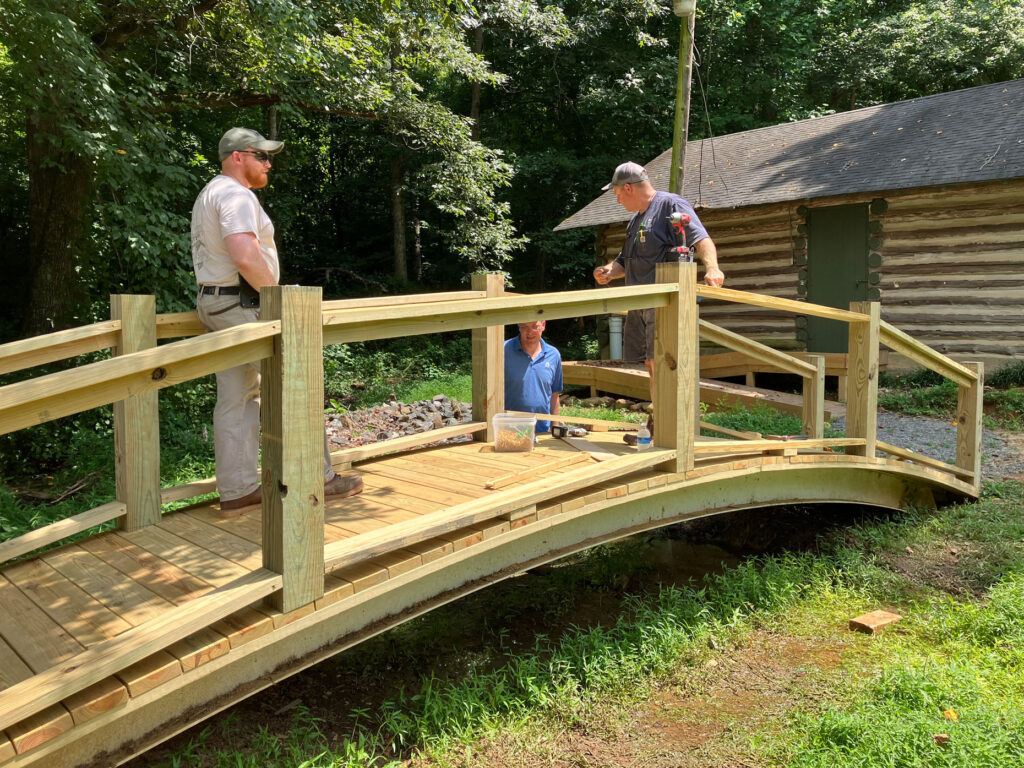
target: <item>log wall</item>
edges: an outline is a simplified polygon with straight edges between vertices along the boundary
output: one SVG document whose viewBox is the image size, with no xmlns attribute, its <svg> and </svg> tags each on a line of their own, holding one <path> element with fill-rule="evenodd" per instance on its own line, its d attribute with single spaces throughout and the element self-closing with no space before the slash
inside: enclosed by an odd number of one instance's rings
<svg viewBox="0 0 1024 768">
<path fill-rule="evenodd" d="M 698 211 L 717 246 L 728 287 L 795 299 L 805 298 L 806 216 L 808 208 L 871 202 L 869 217 L 872 284 L 871 298 L 882 300 L 882 318 L 932 347 L 958 360 L 981 360 L 997 368 L 1024 355 L 1024 199 L 1024 179 L 825 198 L 746 208 Z M 700 317 L 779 349 L 805 349 L 799 317 L 752 307 L 704 301 Z M 597 234 L 597 261 L 604 264 L 618 255 L 624 241 L 625 223 L 599 227 Z M 893 367 L 913 367 L 896 354 L 889 359 Z"/>
</svg>

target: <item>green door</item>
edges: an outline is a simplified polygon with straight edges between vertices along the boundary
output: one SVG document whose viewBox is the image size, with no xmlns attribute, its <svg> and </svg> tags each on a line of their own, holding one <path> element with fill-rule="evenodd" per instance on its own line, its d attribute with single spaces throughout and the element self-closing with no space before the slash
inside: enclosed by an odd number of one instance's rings
<svg viewBox="0 0 1024 768">
<path fill-rule="evenodd" d="M 807 300 L 813 303 L 847 310 L 851 301 L 865 301 L 868 297 L 868 239 L 868 204 L 858 204 L 809 209 L 807 217 Z M 846 323 L 808 316 L 807 321 L 807 351 L 812 352 L 843 353 L 848 351 L 848 327 Z"/>
</svg>

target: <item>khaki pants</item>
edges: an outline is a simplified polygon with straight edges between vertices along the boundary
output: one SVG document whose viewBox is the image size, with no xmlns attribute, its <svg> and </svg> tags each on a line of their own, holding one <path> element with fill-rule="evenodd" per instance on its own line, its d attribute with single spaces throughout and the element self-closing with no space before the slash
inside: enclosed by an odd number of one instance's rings
<svg viewBox="0 0 1024 768">
<path fill-rule="evenodd" d="M 256 362 L 217 372 L 217 400 L 213 415 L 216 474 L 218 490 L 222 500 L 230 500 L 242 497 L 256 490 L 260 483 L 258 465 L 260 421 L 260 392 L 261 364 Z M 197 309 L 200 321 L 208 331 L 217 331 L 259 320 L 259 309 L 239 307 L 238 295 L 208 295 L 200 293 L 197 299 Z M 324 441 L 324 481 L 332 480 L 335 474 L 332 469 L 327 435 L 325 430 Z"/>
</svg>

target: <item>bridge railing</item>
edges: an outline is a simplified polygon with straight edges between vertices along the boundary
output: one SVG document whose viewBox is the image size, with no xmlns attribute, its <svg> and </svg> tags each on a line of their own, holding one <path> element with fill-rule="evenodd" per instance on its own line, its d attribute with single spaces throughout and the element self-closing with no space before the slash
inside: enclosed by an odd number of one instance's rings
<svg viewBox="0 0 1024 768">
<path fill-rule="evenodd" d="M 263 302 L 262 321 L 206 334 L 194 312 L 156 316 L 153 296 L 112 296 L 112 320 L 0 346 L 0 371 L 9 372 L 110 348 L 114 357 L 0 387 L 0 435 L 105 405 L 114 404 L 116 500 L 0 544 L 0 563 L 114 519 L 127 531 L 159 522 L 162 504 L 215 490 L 215 478 L 170 488 L 160 489 L 157 390 L 239 365 L 264 361 L 264 486 L 271 498 L 315 482 L 307 478 L 285 485 L 274 468 L 279 454 L 305 431 L 322 429 L 323 382 L 320 349 L 323 344 L 473 328 L 474 398 L 479 404 L 476 423 L 334 453 L 337 465 L 455 434 L 478 433 L 490 428 L 490 415 L 501 410 L 503 397 L 502 324 L 541 318 L 566 317 L 621 309 L 666 306 L 679 286 L 675 283 L 638 289 L 615 288 L 525 297 L 503 295 L 500 276 L 475 276 L 473 291 L 323 302 L 317 289 L 273 288 Z M 273 528 L 264 541 L 283 541 L 288 531 Z M 268 546 L 270 561 L 288 561 L 287 551 L 275 552 Z M 158 339 L 193 337 L 157 346 Z M 275 515 L 269 515 L 270 526 L 285 524 Z M 292 499 L 309 498 L 305 493 L 290 493 Z M 303 454 L 300 464 L 315 467 Z"/>
<path fill-rule="evenodd" d="M 864 441 L 846 448 L 848 454 L 875 457 L 878 452 L 946 472 L 978 488 L 981 481 L 981 447 L 984 364 L 980 362 L 957 362 L 909 336 L 881 318 L 879 302 L 852 302 L 848 311 L 808 303 L 721 288 L 697 286 L 698 296 L 847 322 L 849 326 L 849 343 L 847 361 L 847 400 L 846 437 Z M 959 386 L 956 412 L 956 458 L 953 464 L 877 440 L 877 405 L 880 344 L 953 381 Z M 804 428 L 809 434 L 819 429 L 817 400 L 823 396 L 824 360 L 811 363 L 817 369 L 813 373 L 802 367 L 799 359 L 702 322 L 702 337 L 804 377 Z"/>
</svg>

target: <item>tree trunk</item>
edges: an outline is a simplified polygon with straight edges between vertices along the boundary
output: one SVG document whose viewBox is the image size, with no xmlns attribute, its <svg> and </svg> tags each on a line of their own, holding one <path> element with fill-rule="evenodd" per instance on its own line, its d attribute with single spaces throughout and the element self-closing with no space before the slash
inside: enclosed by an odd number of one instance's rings
<svg viewBox="0 0 1024 768">
<path fill-rule="evenodd" d="M 472 87 L 470 112 L 471 126 L 471 137 L 473 141 L 479 141 L 480 137 L 480 109 L 481 87 L 480 82 L 473 82 Z M 474 29 L 474 53 L 482 56 L 484 40 L 484 34 L 483 21 Z"/>
<path fill-rule="evenodd" d="M 413 261 L 415 280 L 421 283 L 423 275 L 422 246 L 422 221 L 420 217 L 420 210 L 419 201 L 418 197 L 414 199 L 414 210 L 413 214 L 414 218 L 413 226 L 414 234 L 414 242 Z"/>
<path fill-rule="evenodd" d="M 31 279 L 28 307 L 24 317 L 22 330 L 25 335 L 35 335 L 66 327 L 75 319 L 81 298 L 80 288 L 83 283 L 76 274 L 76 265 L 84 244 L 86 228 L 85 216 L 94 173 L 88 159 L 54 146 L 52 138 L 60 134 L 54 118 L 30 114 L 26 124 L 27 131 L 29 248 Z"/>
<path fill-rule="evenodd" d="M 395 278 L 402 281 L 408 281 L 406 247 L 406 221 L 405 217 L 404 162 L 401 156 L 397 154 L 392 157 L 391 164 L 391 190 L 393 233 L 393 270 Z"/>
</svg>

